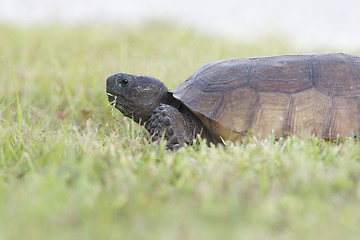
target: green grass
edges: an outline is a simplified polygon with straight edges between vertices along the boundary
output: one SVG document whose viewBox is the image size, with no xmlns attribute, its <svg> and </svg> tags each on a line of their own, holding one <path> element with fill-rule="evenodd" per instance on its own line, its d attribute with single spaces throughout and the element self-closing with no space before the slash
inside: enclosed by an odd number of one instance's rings
<svg viewBox="0 0 360 240">
<path fill-rule="evenodd" d="M 108 75 L 119 71 L 154 76 L 164 81 L 169 88 L 174 88 L 204 63 L 218 59 L 297 53 L 286 41 L 275 37 L 267 37 L 251 43 L 198 34 L 191 30 L 165 26 L 124 27 L 94 26 L 70 27 L 53 25 L 46 27 L 17 27 L 0 25 L 0 239 L 257 239 L 357 239 L 360 234 L 360 146 L 352 139 L 338 145 L 317 139 L 304 139 L 292 138 L 275 142 L 270 138 L 262 141 L 252 140 L 244 145 L 229 143 L 224 147 L 208 147 L 201 140 L 198 145 L 185 147 L 176 153 L 165 151 L 165 144 L 151 144 L 146 140 L 147 134 L 138 126 L 116 112 L 117 122 L 113 119 L 105 92 L 105 80 Z"/>
</svg>

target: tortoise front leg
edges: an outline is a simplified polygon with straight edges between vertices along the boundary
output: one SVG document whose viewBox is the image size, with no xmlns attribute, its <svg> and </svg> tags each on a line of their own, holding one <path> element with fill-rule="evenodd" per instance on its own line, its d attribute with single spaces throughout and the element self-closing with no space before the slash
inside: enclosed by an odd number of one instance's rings
<svg viewBox="0 0 360 240">
<path fill-rule="evenodd" d="M 182 113 L 178 111 L 175 107 L 168 105 L 164 104 L 160 104 L 160 106 L 155 109 L 149 121 L 145 124 L 145 128 L 148 130 L 151 135 L 151 141 L 159 141 L 164 135 L 164 138 L 167 142 L 167 148 L 174 151 L 178 149 L 186 143 L 188 144 L 191 143 L 194 137 L 194 132 L 189 123 Z"/>
</svg>

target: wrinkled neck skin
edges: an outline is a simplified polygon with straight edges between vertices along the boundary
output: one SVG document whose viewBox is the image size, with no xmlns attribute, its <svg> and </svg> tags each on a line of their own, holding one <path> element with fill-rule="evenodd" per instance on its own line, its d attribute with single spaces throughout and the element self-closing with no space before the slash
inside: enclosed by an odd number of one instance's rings
<svg viewBox="0 0 360 240">
<path fill-rule="evenodd" d="M 133 113 L 129 116 L 132 120 L 141 125 L 144 125 L 151 117 L 154 111 L 160 104 L 161 103 L 166 103 L 168 102 L 169 94 L 168 92 L 164 92 L 164 90 L 162 89 L 158 89 L 154 94 L 154 96 L 159 96 L 158 98 L 148 102 L 150 103 L 144 107 L 143 106 L 139 107 L 135 107 Z"/>
</svg>

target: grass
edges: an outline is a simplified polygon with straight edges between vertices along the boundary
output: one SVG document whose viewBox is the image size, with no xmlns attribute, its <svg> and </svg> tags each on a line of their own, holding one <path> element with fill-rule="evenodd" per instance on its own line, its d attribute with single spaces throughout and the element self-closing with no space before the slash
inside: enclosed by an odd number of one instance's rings
<svg viewBox="0 0 360 240">
<path fill-rule="evenodd" d="M 360 147 L 353 139 L 337 145 L 314 138 L 305 139 L 291 138 L 274 143 L 271 138 L 260 141 L 253 139 L 244 145 L 229 143 L 224 147 L 208 147 L 201 140 L 198 145 L 185 147 L 176 153 L 165 151 L 165 144 L 151 144 L 146 140 L 147 132 L 116 112 L 117 122 L 113 119 L 105 92 L 105 80 L 108 75 L 120 71 L 154 76 L 162 80 L 171 88 L 175 87 L 204 63 L 218 59 L 297 53 L 286 41 L 272 37 L 266 37 L 256 42 L 250 43 L 199 34 L 191 30 L 165 26 L 148 26 L 127 28 L 110 26 L 78 26 L 74 27 L 53 25 L 42 27 L 20 27 L 0 25 L 0 160 L 0 239 L 357 239 L 360 233 L 358 226 L 360 219 Z"/>
</svg>

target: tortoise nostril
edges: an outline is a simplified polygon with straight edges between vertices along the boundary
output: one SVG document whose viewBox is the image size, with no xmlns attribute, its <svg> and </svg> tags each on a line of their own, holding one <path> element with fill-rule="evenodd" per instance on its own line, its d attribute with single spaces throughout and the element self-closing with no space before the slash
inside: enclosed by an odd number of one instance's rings
<svg viewBox="0 0 360 240">
<path fill-rule="evenodd" d="M 107 89 L 112 87 L 114 82 L 114 80 L 111 76 L 107 78 L 106 83 L 106 87 Z"/>
<path fill-rule="evenodd" d="M 116 78 L 113 74 L 112 76 L 108 77 L 106 81 L 106 93 L 111 95 L 117 95 L 116 86 Z"/>
<path fill-rule="evenodd" d="M 118 79 L 117 74 L 115 74 L 110 76 L 109 76 L 106 81 L 106 92 L 109 93 L 107 94 L 118 95 Z"/>
</svg>

